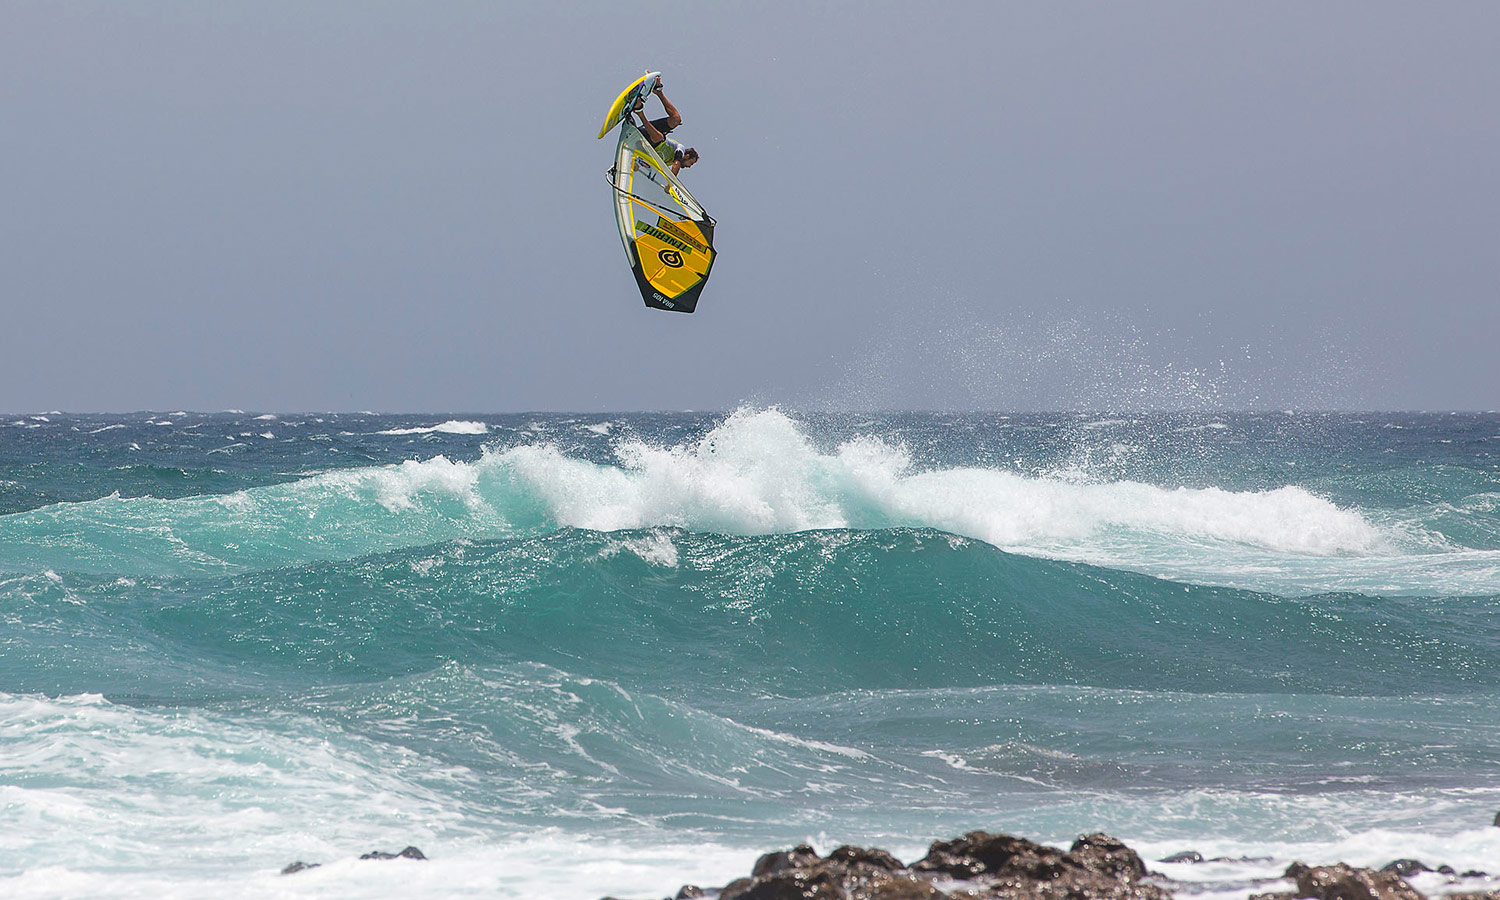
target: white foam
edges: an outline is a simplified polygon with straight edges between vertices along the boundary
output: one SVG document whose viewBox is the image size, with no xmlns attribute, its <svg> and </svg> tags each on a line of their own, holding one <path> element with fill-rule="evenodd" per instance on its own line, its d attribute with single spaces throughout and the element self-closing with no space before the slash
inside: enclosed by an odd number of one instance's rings
<svg viewBox="0 0 1500 900">
<path fill-rule="evenodd" d="M 1226 430 L 1230 427 L 1226 423 L 1218 422 L 1211 422 L 1203 424 L 1183 426 L 1174 430 L 1180 433 L 1188 433 L 1198 431 L 1219 431 Z"/>
<path fill-rule="evenodd" d="M 370 495 L 387 510 L 395 511 L 416 508 L 421 494 L 435 494 L 458 499 L 471 506 L 479 505 L 480 501 L 474 490 L 480 473 L 473 465 L 451 461 L 441 455 L 425 461 L 409 461 L 393 466 L 369 469 L 339 470 L 314 479 L 326 486 L 337 486 L 362 495 Z"/>
<path fill-rule="evenodd" d="M 0 896 L 48 900 L 87 896 L 175 900 L 202 897 L 389 897 L 396 881 L 402 897 L 586 898 L 604 896 L 669 896 L 684 882 L 716 887 L 748 872 L 757 854 L 786 842 L 751 838 L 754 847 L 724 845 L 634 817 L 617 796 L 599 796 L 595 816 L 584 810 L 571 832 L 543 825 L 501 825 L 510 802 L 476 798 L 475 773 L 394 742 L 360 737 L 353 719 L 330 722 L 286 712 L 243 714 L 213 708 L 135 709 L 89 693 L 56 699 L 0 694 L 0 873 Z M 1494 790 L 1403 792 L 1376 789 L 1319 794 L 1251 793 L 1220 790 L 1044 792 L 1029 805 L 985 807 L 983 798 L 932 819 L 916 811 L 899 845 L 877 841 L 908 861 L 921 854 L 921 842 L 981 826 L 1064 845 L 1077 833 L 1101 829 L 1120 837 L 1150 860 L 1189 848 L 1211 857 L 1268 856 L 1264 862 L 1161 866 L 1171 877 L 1205 882 L 1277 877 L 1291 860 L 1379 867 L 1399 856 L 1486 870 L 1500 854 L 1500 830 L 1484 825 L 1499 798 Z M 606 773 L 617 768 L 590 754 L 608 746 L 615 718 L 587 714 L 586 694 L 611 691 L 651 718 L 638 726 L 652 733 L 681 720 L 685 709 L 601 682 L 529 666 L 525 678 L 496 673 L 492 692 L 511 713 L 535 720 L 545 733 Z M 690 730 L 714 747 L 742 747 L 754 764 L 785 771 L 791 759 L 765 753 L 776 746 L 808 750 L 837 767 L 879 759 L 858 748 L 706 717 Z M 871 809 L 835 804 L 815 841 L 823 851 L 846 840 L 870 844 Z M 802 761 L 802 798 L 838 790 L 835 768 Z M 431 861 L 360 862 L 357 855 L 375 848 L 397 851 L 407 844 L 419 845 Z M 685 770 L 750 794 L 757 789 L 734 781 L 745 773 L 721 764 L 710 771 Z M 521 781 L 512 797 L 525 807 L 541 799 L 538 783 Z M 975 771 L 956 751 L 928 751 L 958 772 Z M 289 877 L 276 874 L 293 859 L 324 864 Z M 485 773 L 482 793 L 505 789 L 507 778 Z M 1434 880 L 1418 884 L 1433 894 L 1443 885 Z M 889 824 L 890 810 L 872 811 Z"/>
<path fill-rule="evenodd" d="M 871 754 L 861 749 L 805 738 L 739 723 L 739 727 L 747 731 L 778 742 L 823 753 L 832 754 L 851 759 L 862 760 L 872 759 Z"/>
<path fill-rule="evenodd" d="M 601 551 L 601 555 L 607 558 L 614 556 L 623 551 L 633 553 L 644 561 L 653 565 L 674 569 L 679 563 L 679 552 L 667 533 L 656 531 L 640 537 L 627 539 L 608 546 Z"/>
<path fill-rule="evenodd" d="M 1085 468 L 1043 477 L 994 467 L 920 468 L 905 447 L 864 435 L 822 448 L 792 419 L 776 409 L 736 411 L 698 439 L 670 447 L 627 436 L 616 443 L 614 465 L 574 457 L 539 436 L 519 446 L 487 449 L 472 463 L 439 457 L 387 466 L 339 470 L 295 482 L 211 498 L 122 501 L 106 510 L 75 503 L 80 515 L 102 519 L 83 532 L 114 531 L 128 522 L 140 532 L 169 534 L 175 545 L 233 566 L 275 565 L 364 554 L 455 539 L 510 538 L 565 528 L 611 531 L 668 527 L 734 535 L 759 535 L 825 529 L 933 528 L 1023 554 L 1127 569 L 1172 579 L 1290 593 L 1342 590 L 1470 594 L 1500 591 L 1500 551 L 1462 548 L 1414 533 L 1382 514 L 1346 509 L 1297 485 L 1257 491 L 1158 486 L 1139 481 L 1094 481 Z M 653 564 L 672 565 L 677 549 L 658 536 L 630 550 Z M 480 434 L 485 424 L 452 422 L 417 430 Z M 59 570 L 75 566 L 71 559 L 52 554 L 43 563 Z M 236 441 L 209 453 L 233 453 L 245 445 Z M 4 517 L 20 526 L 37 513 Z M 141 546 L 135 558 L 161 551 Z M 274 544 L 271 558 L 256 554 Z"/>
<path fill-rule="evenodd" d="M 605 794 L 591 810 L 577 805 L 578 827 L 569 832 L 540 825 L 500 825 L 510 810 L 547 803 L 543 765 L 515 766 L 540 780 L 480 775 L 453 761 L 429 757 L 396 741 L 362 738 L 360 729 L 289 713 L 235 713 L 236 708 L 137 709 L 110 703 L 97 694 L 52 698 L 0 694 L 0 855 L 0 896 L 29 898 L 126 897 L 160 900 L 205 897 L 246 898 L 271 896 L 388 897 L 397 878 L 404 897 L 561 898 L 671 895 L 683 882 L 720 885 L 746 872 L 761 848 L 729 847 L 648 824 Z M 611 716 L 590 715 L 587 694 L 616 696 L 657 723 L 643 728 L 674 727 L 688 710 L 654 698 L 636 698 L 617 686 L 550 672 L 557 680 L 535 677 L 544 667 L 527 667 L 520 681 L 498 671 L 493 688 L 513 714 L 525 717 L 579 759 L 613 778 L 617 767 L 594 753 L 613 744 Z M 862 759 L 861 750 L 700 718 L 711 742 L 753 735 L 769 737 L 773 744 Z M 430 862 L 360 862 L 355 857 L 371 849 L 399 850 L 408 843 L 422 848 Z M 296 859 L 324 864 L 284 878 L 278 870 Z M 779 765 L 756 749 L 751 750 L 757 765 Z M 753 795 L 723 772 L 720 782 Z"/>
<path fill-rule="evenodd" d="M 1342 509 L 1298 486 L 1245 493 L 1212 488 L 1168 488 L 1132 481 L 1093 483 L 1077 472 L 1072 478 L 1026 476 L 1000 469 L 956 468 L 918 471 L 905 449 L 868 436 L 852 439 L 827 452 L 818 449 L 790 418 L 776 410 L 738 411 L 695 443 L 665 447 L 632 439 L 617 445 L 618 466 L 603 466 L 571 457 L 552 446 L 531 444 L 489 453 L 475 465 L 487 473 L 480 481 L 499 481 L 539 500 L 557 525 L 605 531 L 663 526 L 745 535 L 842 528 L 929 527 L 980 540 L 1013 552 L 1132 568 L 1169 576 L 1178 572 L 1209 582 L 1253 585 L 1270 574 L 1301 587 L 1343 579 L 1349 561 L 1408 557 L 1396 549 L 1392 535 L 1352 510 Z"/>
<path fill-rule="evenodd" d="M 1430 866 L 1450 865 L 1460 872 L 1494 870 L 1494 860 L 1500 857 L 1500 829 L 1486 826 L 1463 829 L 1431 827 L 1436 823 L 1451 824 L 1473 810 L 1467 804 L 1373 792 L 1361 796 L 1257 798 L 1252 795 L 1238 798 L 1206 791 L 1186 793 L 1163 809 L 1165 828 L 1172 829 L 1172 808 L 1183 801 L 1228 804 L 1243 808 L 1248 803 L 1276 810 L 1272 815 L 1287 821 L 1279 828 L 1268 821 L 1261 834 L 1216 834 L 1217 829 L 1205 829 L 1201 836 L 1168 838 L 1117 834 L 1149 860 L 1192 848 L 1208 859 L 1221 858 L 1226 862 L 1159 865 L 1160 871 L 1174 879 L 1191 882 L 1234 881 L 1244 879 L 1277 879 L 1294 860 L 1320 866 L 1341 862 L 1357 867 L 1378 869 L 1397 859 L 1415 858 Z M 1497 882 L 1473 879 L 1457 884 L 1436 873 L 1408 879 L 1431 897 L 1458 890 L 1493 890 Z M 1385 815 L 1408 804 L 1420 818 L 1405 825 L 1366 825 L 1370 818 Z M 1193 891 L 1194 896 L 1244 898 L 1245 890 L 1235 892 Z M 1270 883 L 1254 888 L 1254 892 L 1290 890 L 1291 883 L 1280 885 Z M 1319 836 L 1276 837 L 1287 831 L 1318 832 Z"/>
<path fill-rule="evenodd" d="M 480 435 L 488 433 L 488 427 L 484 422 L 451 420 L 432 426 L 383 430 L 375 433 L 383 435 L 404 435 L 438 433 L 469 435 Z"/>
</svg>

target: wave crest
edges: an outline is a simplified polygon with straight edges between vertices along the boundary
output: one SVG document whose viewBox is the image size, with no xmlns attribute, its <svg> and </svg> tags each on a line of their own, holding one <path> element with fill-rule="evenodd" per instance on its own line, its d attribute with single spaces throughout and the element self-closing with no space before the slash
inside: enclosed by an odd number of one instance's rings
<svg viewBox="0 0 1500 900">
<path fill-rule="evenodd" d="M 1390 552 L 1390 538 L 1360 515 L 1295 486 L 1252 492 L 1164 487 L 1131 481 L 1097 483 L 1024 475 L 992 468 L 920 468 L 906 447 L 863 436 L 824 450 L 783 411 L 739 410 L 698 439 L 667 447 L 625 437 L 615 444 L 612 464 L 576 458 L 550 442 L 488 448 L 471 463 L 437 457 L 394 465 L 333 471 L 292 482 L 213 496 L 169 500 L 104 498 L 0 517 L 0 570 L 142 571 L 161 572 L 259 569 L 327 559 L 343 559 L 457 539 L 507 539 L 547 534 L 565 528 L 611 531 L 663 527 L 744 536 L 831 529 L 934 528 L 1025 554 L 1169 572 L 1218 553 L 1345 558 Z"/>
</svg>

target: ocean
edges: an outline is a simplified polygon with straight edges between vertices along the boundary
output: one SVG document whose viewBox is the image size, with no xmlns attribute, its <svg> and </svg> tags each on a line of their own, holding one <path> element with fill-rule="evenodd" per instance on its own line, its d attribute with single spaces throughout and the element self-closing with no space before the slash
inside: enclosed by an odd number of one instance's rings
<svg viewBox="0 0 1500 900">
<path fill-rule="evenodd" d="M 189 413 L 0 416 L 0 894 L 7 897 L 652 898 L 745 875 L 758 854 L 795 843 L 879 845 L 911 862 L 931 841 L 982 828 L 1064 845 L 1083 832 L 1107 831 L 1154 859 L 1190 849 L 1221 862 L 1151 865 L 1209 897 L 1243 896 L 1296 860 L 1378 866 L 1400 857 L 1500 873 L 1500 499 L 1500 415 L 1293 412 L 1141 415 L 833 414 L 749 407 L 727 413 L 444 415 Z M 430 860 L 358 861 L 359 854 L 411 845 Z M 293 860 L 321 866 L 282 876 Z"/>
</svg>

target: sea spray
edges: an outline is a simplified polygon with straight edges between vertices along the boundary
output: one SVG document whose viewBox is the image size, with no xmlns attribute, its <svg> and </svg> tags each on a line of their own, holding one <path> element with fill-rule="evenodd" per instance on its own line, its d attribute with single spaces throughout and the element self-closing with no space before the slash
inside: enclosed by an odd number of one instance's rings
<svg viewBox="0 0 1500 900">
<path fill-rule="evenodd" d="M 456 539 L 491 539 L 542 535 L 563 527 L 605 531 L 667 526 L 708 533 L 755 535 L 821 529 L 935 528 L 1033 555 L 1138 568 L 1215 583 L 1240 584 L 1235 571 L 1270 557 L 1400 558 L 1397 537 L 1299 486 L 1253 491 L 1158 486 L 1134 481 L 1080 482 L 990 468 L 916 466 L 906 449 L 875 437 L 857 436 L 823 452 L 791 418 L 777 410 L 736 412 L 693 441 L 665 446 L 633 437 L 615 443 L 615 465 L 570 456 L 552 442 L 488 448 L 470 463 L 440 456 L 385 466 L 341 469 L 287 483 L 209 496 L 165 500 L 111 497 L 85 503 L 63 504 L 0 518 L 0 571 L 59 570 L 176 573 L 228 571 L 338 559 Z M 1205 563 L 1210 557 L 1224 560 L 1217 574 Z M 1347 586 L 1330 575 L 1325 590 Z"/>
</svg>

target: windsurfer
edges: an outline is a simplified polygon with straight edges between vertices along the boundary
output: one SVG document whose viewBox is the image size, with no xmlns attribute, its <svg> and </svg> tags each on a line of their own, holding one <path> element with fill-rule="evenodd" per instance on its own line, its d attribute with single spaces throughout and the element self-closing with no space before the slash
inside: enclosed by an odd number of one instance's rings
<svg viewBox="0 0 1500 900">
<path fill-rule="evenodd" d="M 659 80 L 652 92 L 660 99 L 667 115 L 653 120 L 647 119 L 644 109 L 644 100 L 637 101 L 633 111 L 640 117 L 641 131 L 665 164 L 670 165 L 673 175 L 679 174 L 682 168 L 691 168 L 700 158 L 696 150 L 666 136 L 682 124 L 682 117 L 676 108 L 665 95 Z"/>
</svg>

